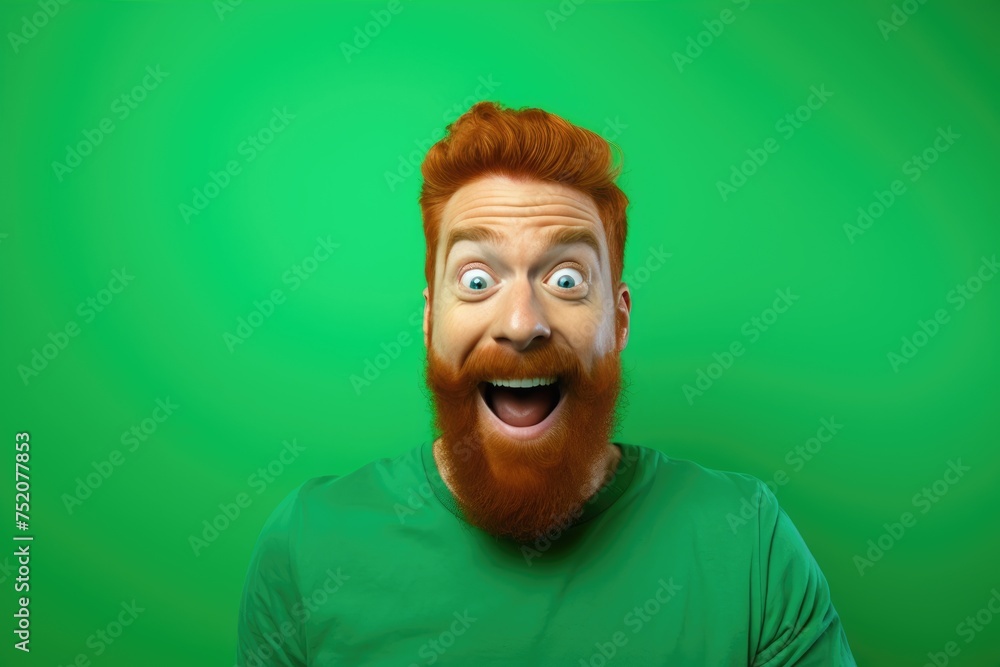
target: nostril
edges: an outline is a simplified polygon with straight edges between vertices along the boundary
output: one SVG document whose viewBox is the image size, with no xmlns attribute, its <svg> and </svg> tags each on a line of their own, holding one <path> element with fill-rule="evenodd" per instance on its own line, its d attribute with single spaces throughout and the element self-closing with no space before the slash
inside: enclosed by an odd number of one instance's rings
<svg viewBox="0 0 1000 667">
<path fill-rule="evenodd" d="M 522 336 L 508 335 L 495 338 L 498 343 L 507 345 L 513 350 L 519 353 L 523 353 L 535 346 L 539 345 L 550 337 L 547 329 L 542 332 L 534 331 Z"/>
</svg>

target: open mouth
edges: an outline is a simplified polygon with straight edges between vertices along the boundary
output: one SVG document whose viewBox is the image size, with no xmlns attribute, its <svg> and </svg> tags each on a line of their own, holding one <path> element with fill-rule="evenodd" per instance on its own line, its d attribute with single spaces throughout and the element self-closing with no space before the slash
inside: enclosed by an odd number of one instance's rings
<svg viewBox="0 0 1000 667">
<path fill-rule="evenodd" d="M 483 400 L 483 404 L 496 427 L 514 437 L 523 438 L 533 438 L 545 431 L 555 420 L 564 402 L 560 378 L 554 376 L 520 379 L 497 379 L 479 383 L 479 392 Z"/>
</svg>

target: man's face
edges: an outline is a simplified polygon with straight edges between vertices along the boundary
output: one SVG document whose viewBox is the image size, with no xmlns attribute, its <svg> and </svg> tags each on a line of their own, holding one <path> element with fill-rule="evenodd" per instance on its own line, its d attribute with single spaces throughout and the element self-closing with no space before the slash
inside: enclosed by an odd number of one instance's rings
<svg viewBox="0 0 1000 667">
<path fill-rule="evenodd" d="M 571 514 L 594 492 L 614 449 L 607 442 L 616 425 L 616 406 L 621 387 L 620 353 L 628 341 L 630 295 L 624 284 L 613 290 L 605 231 L 593 199 L 565 185 L 488 176 L 461 187 L 444 207 L 438 241 L 432 302 L 426 289 L 424 332 L 428 353 L 426 373 L 434 402 L 435 424 L 442 435 L 436 453 L 444 476 L 469 520 L 488 532 L 528 543 L 555 526 L 566 525 Z"/>
</svg>

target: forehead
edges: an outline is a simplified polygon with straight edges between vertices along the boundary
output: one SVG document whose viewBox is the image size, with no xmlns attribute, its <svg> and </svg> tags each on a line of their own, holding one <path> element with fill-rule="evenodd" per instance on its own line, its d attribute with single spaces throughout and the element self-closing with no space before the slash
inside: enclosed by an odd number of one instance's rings
<svg viewBox="0 0 1000 667">
<path fill-rule="evenodd" d="M 558 231 L 564 239 L 571 237 L 567 232 L 575 232 L 576 241 L 591 236 L 596 242 L 595 252 L 602 261 L 606 258 L 606 239 L 599 212 L 591 197 L 564 184 L 535 181 L 519 181 L 503 176 L 488 176 L 465 185 L 455 192 L 443 209 L 438 244 L 444 260 L 456 240 L 481 239 L 512 235 L 516 232 L 549 236 Z M 494 233 L 486 235 L 477 235 L 469 232 L 486 227 Z"/>
</svg>

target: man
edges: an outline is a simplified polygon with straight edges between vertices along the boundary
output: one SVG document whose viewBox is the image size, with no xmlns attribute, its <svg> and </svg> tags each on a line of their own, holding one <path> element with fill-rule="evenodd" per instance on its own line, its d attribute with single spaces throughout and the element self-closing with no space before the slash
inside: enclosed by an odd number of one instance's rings
<svg viewBox="0 0 1000 667">
<path fill-rule="evenodd" d="M 613 442 L 622 387 L 620 354 L 629 340 L 631 297 L 622 277 L 628 199 L 615 183 L 620 169 L 602 137 L 539 109 L 512 110 L 484 101 L 456 120 L 425 158 L 420 200 L 427 243 L 424 333 L 436 438 L 392 460 L 382 459 L 344 476 L 309 479 L 286 498 L 266 523 L 252 558 L 239 615 L 238 665 L 583 665 L 676 665 L 830 666 L 855 664 L 825 578 L 792 523 L 763 483 L 749 475 L 711 470 L 640 446 Z"/>
</svg>

